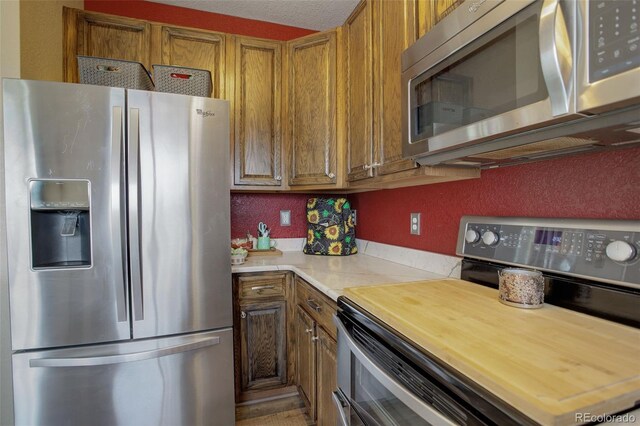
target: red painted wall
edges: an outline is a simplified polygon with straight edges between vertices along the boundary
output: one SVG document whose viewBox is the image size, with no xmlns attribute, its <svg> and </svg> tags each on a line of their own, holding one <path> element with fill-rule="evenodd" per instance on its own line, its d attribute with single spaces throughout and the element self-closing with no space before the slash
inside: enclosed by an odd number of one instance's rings
<svg viewBox="0 0 640 426">
<path fill-rule="evenodd" d="M 498 169 L 483 171 L 480 179 L 354 194 L 350 196 L 353 206 L 358 209 L 357 237 L 378 242 L 447 254 L 454 255 L 460 217 L 464 215 L 627 219 L 640 220 L 640 149 L 636 148 L 620 151 L 571 157 Z M 409 233 L 410 212 L 422 212 L 422 236 L 414 236 Z"/>
<path fill-rule="evenodd" d="M 314 33 L 317 31 L 262 21 L 242 18 L 190 9 L 186 8 L 140 0 L 84 0 L 85 10 L 111 14 L 152 21 L 234 34 L 278 40 L 288 40 Z"/>
<path fill-rule="evenodd" d="M 313 195 L 303 194 L 236 194 L 231 194 L 231 238 L 244 237 L 249 230 L 256 237 L 258 223 L 262 221 L 267 224 L 270 229 L 272 238 L 299 238 L 306 237 L 307 232 L 306 215 L 306 201 Z M 291 210 L 292 225 L 288 227 L 279 227 L 279 210 Z"/>
</svg>

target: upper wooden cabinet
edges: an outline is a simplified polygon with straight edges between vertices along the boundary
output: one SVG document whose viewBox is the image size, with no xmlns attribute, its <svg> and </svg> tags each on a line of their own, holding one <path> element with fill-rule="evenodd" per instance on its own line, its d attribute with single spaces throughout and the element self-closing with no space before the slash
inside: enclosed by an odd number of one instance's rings
<svg viewBox="0 0 640 426">
<path fill-rule="evenodd" d="M 334 186 L 338 180 L 337 148 L 337 92 L 336 85 L 337 63 L 337 35 L 335 30 L 311 35 L 287 43 L 288 64 L 288 125 L 287 134 L 289 154 L 289 177 L 288 182 L 290 186 L 313 185 Z"/>
<path fill-rule="evenodd" d="M 372 4 L 374 25 L 373 30 L 375 50 L 373 59 L 374 67 L 373 85 L 374 89 L 374 117 L 375 129 L 374 136 L 375 158 L 374 167 L 377 175 L 384 175 L 414 168 L 417 163 L 403 158 L 402 149 L 402 130 L 401 95 L 401 53 L 416 40 L 416 25 L 415 21 L 416 5 L 413 0 L 397 1 L 374 0 Z"/>
<path fill-rule="evenodd" d="M 343 26 L 345 49 L 347 104 L 346 112 L 347 128 L 347 180 L 351 182 L 373 176 L 373 141 L 372 86 L 373 82 L 372 63 L 372 3 L 366 0 L 362 0 Z"/>
<path fill-rule="evenodd" d="M 211 71 L 212 85 L 211 97 L 225 99 L 225 57 L 226 53 L 225 44 L 225 34 L 220 33 L 165 26 L 161 27 L 161 44 L 153 43 L 154 50 L 160 45 L 160 63 L 164 65 L 174 65 Z"/>
<path fill-rule="evenodd" d="M 417 34 L 418 38 L 422 37 L 425 34 L 436 24 L 454 9 L 465 1 L 463 0 L 414 0 L 416 5 L 416 17 L 415 22 L 417 26 Z"/>
<path fill-rule="evenodd" d="M 151 36 L 151 24 L 144 21 L 116 16 L 87 12 L 75 9 L 63 8 L 65 28 L 64 49 L 65 53 L 63 71 L 65 82 L 78 82 L 79 80 L 76 55 L 80 55 L 101 57 L 141 62 L 145 67 L 150 68 Z"/>
<path fill-rule="evenodd" d="M 375 176 L 394 173 L 416 167 L 414 162 L 403 159 L 402 151 L 401 80 L 401 53 L 416 39 L 415 18 L 416 3 L 412 0 L 395 1 L 373 0 L 363 0 L 344 25 L 346 60 L 347 106 L 348 181 L 352 182 Z"/>
<path fill-rule="evenodd" d="M 234 122 L 233 160 L 234 164 L 234 185 L 255 185 L 279 187 L 283 184 L 281 159 L 282 151 L 281 140 L 282 42 L 270 41 L 240 37 L 234 39 L 235 58 L 234 63 L 235 73 L 234 108 L 233 112 Z"/>
</svg>

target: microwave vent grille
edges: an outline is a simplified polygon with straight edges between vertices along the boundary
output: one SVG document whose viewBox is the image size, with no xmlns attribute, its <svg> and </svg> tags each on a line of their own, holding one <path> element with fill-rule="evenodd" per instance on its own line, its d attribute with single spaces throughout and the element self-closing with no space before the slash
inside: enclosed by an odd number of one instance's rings
<svg viewBox="0 0 640 426">
<path fill-rule="evenodd" d="M 572 149 L 583 146 L 596 144 L 598 141 L 588 139 L 572 137 L 561 137 L 505 149 L 498 150 L 486 153 L 472 155 L 471 157 L 475 158 L 493 160 L 503 160 L 513 158 L 534 156 L 538 154 Z"/>
</svg>

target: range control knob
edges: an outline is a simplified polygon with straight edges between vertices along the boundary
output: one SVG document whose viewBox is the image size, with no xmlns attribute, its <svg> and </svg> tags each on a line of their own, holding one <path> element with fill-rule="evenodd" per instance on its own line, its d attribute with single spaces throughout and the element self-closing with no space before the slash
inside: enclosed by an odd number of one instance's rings
<svg viewBox="0 0 640 426">
<path fill-rule="evenodd" d="M 470 229 L 466 231 L 465 236 L 465 241 L 470 244 L 475 243 L 480 240 L 480 235 L 476 230 Z"/>
<path fill-rule="evenodd" d="M 482 234 L 482 239 L 483 243 L 489 246 L 493 246 L 499 242 L 499 236 L 495 232 L 489 231 L 487 231 Z"/>
<path fill-rule="evenodd" d="M 636 250 L 634 246 L 624 241 L 617 240 L 607 245 L 606 250 L 606 255 L 611 259 L 618 262 L 624 262 L 632 260 L 636 255 Z"/>
</svg>

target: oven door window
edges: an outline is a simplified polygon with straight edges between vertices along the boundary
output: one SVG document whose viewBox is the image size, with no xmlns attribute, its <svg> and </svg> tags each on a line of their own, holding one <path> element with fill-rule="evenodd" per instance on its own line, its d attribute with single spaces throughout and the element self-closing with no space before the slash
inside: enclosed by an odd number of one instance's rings
<svg viewBox="0 0 640 426">
<path fill-rule="evenodd" d="M 368 426 L 395 426 L 410 425 L 415 426 L 430 425 L 427 422 L 396 397 L 359 362 L 356 357 L 352 357 L 352 391 L 351 408 L 364 423 Z"/>
<path fill-rule="evenodd" d="M 416 143 L 459 127 L 464 126 L 547 99 L 548 93 L 542 72 L 539 41 L 539 16 L 542 2 L 538 1 L 449 57 L 433 68 L 412 80 L 410 84 L 411 96 L 411 143 Z"/>
</svg>

